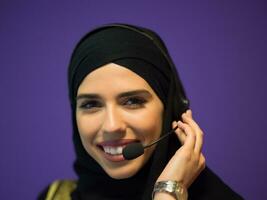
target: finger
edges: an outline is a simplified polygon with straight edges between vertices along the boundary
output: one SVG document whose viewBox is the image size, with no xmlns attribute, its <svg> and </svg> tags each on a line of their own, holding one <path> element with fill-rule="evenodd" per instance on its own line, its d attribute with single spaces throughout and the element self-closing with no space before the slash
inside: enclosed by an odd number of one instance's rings
<svg viewBox="0 0 267 200">
<path fill-rule="evenodd" d="M 193 150 L 197 153 L 201 153 L 203 145 L 203 133 L 202 132 L 198 132 L 197 134 L 196 132 L 197 137 L 195 146 L 195 150 Z"/>
<path fill-rule="evenodd" d="M 205 166 L 206 168 L 206 160 L 203 154 L 201 152 L 199 162 L 199 168 L 202 170 L 200 171 L 204 170 Z"/>
<path fill-rule="evenodd" d="M 191 150 L 194 150 L 196 140 L 196 136 L 191 127 L 187 124 L 180 121 L 178 121 L 178 127 L 186 134 L 186 138 L 183 146 L 185 147 L 183 148 L 187 148 Z"/>
<path fill-rule="evenodd" d="M 189 109 L 188 108 L 187 112 L 192 118 L 192 111 L 193 110 Z"/>
<path fill-rule="evenodd" d="M 182 117 L 183 121 L 189 125 L 190 126 L 191 126 L 194 131 L 196 135 L 196 141 L 194 151 L 197 153 L 201 153 L 202 148 L 203 144 L 203 133 L 202 131 L 196 122 L 193 120 L 192 116 L 192 112 L 193 111 L 189 110 L 187 112 L 182 115 Z"/>
<path fill-rule="evenodd" d="M 182 118 L 183 122 L 188 123 L 194 130 L 195 131 L 202 132 L 202 131 L 198 125 L 194 120 L 192 116 L 192 112 L 191 110 L 187 110 L 186 112 L 182 114 Z"/>
<path fill-rule="evenodd" d="M 175 132 L 178 137 L 178 138 L 182 145 L 184 144 L 186 137 L 185 133 L 179 128 L 178 127 L 175 131 Z M 174 129 L 177 125 L 177 123 L 175 120 L 172 125 Z"/>
</svg>

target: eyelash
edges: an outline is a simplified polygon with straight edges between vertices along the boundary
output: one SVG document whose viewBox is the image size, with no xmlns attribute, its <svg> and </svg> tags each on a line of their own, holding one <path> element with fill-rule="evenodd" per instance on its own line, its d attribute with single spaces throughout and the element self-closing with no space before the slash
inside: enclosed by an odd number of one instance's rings
<svg viewBox="0 0 267 200">
<path fill-rule="evenodd" d="M 128 108 L 134 109 L 143 107 L 144 105 L 147 101 L 147 100 L 141 97 L 130 97 L 126 98 L 126 99 L 122 101 L 122 105 L 126 106 Z"/>
<path fill-rule="evenodd" d="M 102 105 L 99 101 L 95 100 L 89 100 L 82 102 L 80 106 L 78 107 L 85 110 L 90 110 L 98 108 L 100 108 Z"/>
<path fill-rule="evenodd" d="M 122 105 L 128 108 L 133 109 L 142 108 L 147 101 L 147 100 L 141 97 L 129 97 L 127 98 L 126 98 L 121 101 L 121 105 Z M 80 106 L 78 107 L 84 110 L 88 110 L 93 111 L 103 106 L 102 103 L 97 100 L 89 100 L 82 102 Z"/>
</svg>

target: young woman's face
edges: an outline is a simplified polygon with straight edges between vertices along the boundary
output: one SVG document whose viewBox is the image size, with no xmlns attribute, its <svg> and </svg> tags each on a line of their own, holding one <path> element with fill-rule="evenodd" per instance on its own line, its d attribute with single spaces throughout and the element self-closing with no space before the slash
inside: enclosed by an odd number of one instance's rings
<svg viewBox="0 0 267 200">
<path fill-rule="evenodd" d="M 77 96 L 76 118 L 78 128 L 82 143 L 89 155 L 95 159 L 109 176 L 115 179 L 121 179 L 130 177 L 137 173 L 144 165 L 152 154 L 154 147 L 148 148 L 142 156 L 130 161 L 124 159 L 122 155 L 122 150 L 126 144 L 139 141 L 143 144 L 149 144 L 160 136 L 162 124 L 163 104 L 145 80 L 138 75 L 124 67 L 113 63 L 110 63 L 95 70 L 85 77 L 78 89 Z"/>
</svg>

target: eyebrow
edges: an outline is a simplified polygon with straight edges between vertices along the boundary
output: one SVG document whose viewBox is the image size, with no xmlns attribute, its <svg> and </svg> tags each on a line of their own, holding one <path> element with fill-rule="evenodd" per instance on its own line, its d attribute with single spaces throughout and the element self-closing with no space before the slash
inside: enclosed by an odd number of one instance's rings
<svg viewBox="0 0 267 200">
<path fill-rule="evenodd" d="M 129 97 L 127 96 L 143 95 L 148 97 L 152 97 L 152 95 L 149 91 L 142 89 L 140 90 L 135 90 L 131 91 L 123 92 L 118 95 L 118 98 Z M 84 94 L 80 94 L 76 97 L 76 101 L 80 100 L 81 99 L 98 99 L 102 97 L 98 94 L 92 93 L 86 93 Z"/>
</svg>

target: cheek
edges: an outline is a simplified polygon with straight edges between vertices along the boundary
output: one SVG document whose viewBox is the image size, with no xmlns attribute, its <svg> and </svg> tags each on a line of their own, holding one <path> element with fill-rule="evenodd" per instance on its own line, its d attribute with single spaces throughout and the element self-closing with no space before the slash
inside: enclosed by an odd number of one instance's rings
<svg viewBox="0 0 267 200">
<path fill-rule="evenodd" d="M 160 137 L 162 126 L 162 113 L 161 109 L 154 109 L 150 108 L 145 110 L 144 111 L 139 113 L 138 115 L 133 117 L 132 120 L 133 129 L 135 129 L 135 132 L 140 134 L 140 137 L 147 143 L 156 139 Z"/>
<path fill-rule="evenodd" d="M 97 134 L 96 135 L 98 128 L 98 124 L 96 122 L 99 120 L 92 119 L 92 117 L 76 115 L 76 120 L 79 133 L 82 141 L 84 145 L 90 143 L 92 144 L 93 143 L 95 138 Z"/>
</svg>

